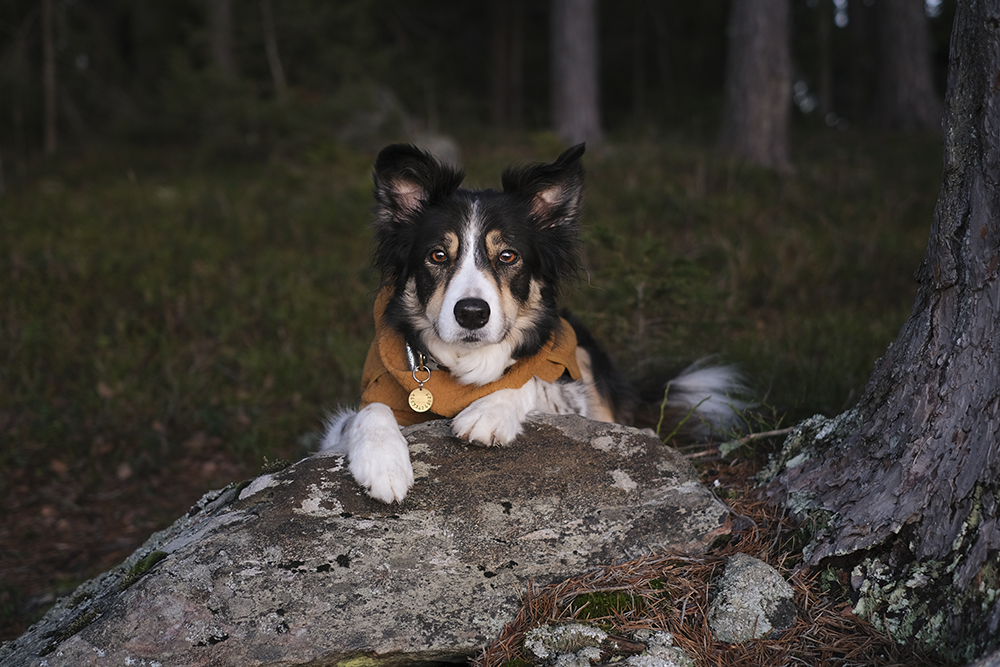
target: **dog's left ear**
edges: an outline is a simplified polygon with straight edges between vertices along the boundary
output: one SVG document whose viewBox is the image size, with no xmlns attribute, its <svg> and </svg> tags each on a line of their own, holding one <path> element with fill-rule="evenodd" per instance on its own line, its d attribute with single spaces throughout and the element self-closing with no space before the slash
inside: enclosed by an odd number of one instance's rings
<svg viewBox="0 0 1000 667">
<path fill-rule="evenodd" d="M 424 150 L 408 144 L 393 144 L 383 149 L 376 159 L 373 176 L 375 184 L 376 214 L 378 223 L 395 224 L 408 222 L 413 216 L 428 204 L 453 194 L 462 182 L 464 175 L 462 171 L 441 163 Z"/>
<path fill-rule="evenodd" d="M 502 178 L 503 189 L 505 193 L 528 198 L 531 212 L 539 229 L 575 224 L 579 215 L 583 192 L 584 174 L 581 158 L 585 151 L 585 144 L 581 143 L 565 151 L 552 164 L 533 164 L 523 168 L 506 170 Z"/>
</svg>

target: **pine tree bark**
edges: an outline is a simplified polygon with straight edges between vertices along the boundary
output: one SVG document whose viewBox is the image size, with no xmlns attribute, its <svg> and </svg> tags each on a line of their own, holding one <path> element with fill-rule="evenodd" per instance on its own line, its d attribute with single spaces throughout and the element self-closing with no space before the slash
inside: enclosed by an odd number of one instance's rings
<svg viewBox="0 0 1000 667">
<path fill-rule="evenodd" d="M 877 126 L 908 131 L 923 129 L 940 130 L 943 111 L 940 100 L 934 88 L 930 57 L 930 39 L 924 0 L 881 0 L 875 5 L 878 41 L 873 122 Z"/>
<path fill-rule="evenodd" d="M 910 318 L 875 369 L 859 405 L 831 421 L 816 417 L 800 425 L 770 470 L 769 495 L 804 515 L 809 514 L 818 528 L 806 553 L 808 563 L 851 568 L 851 583 L 859 602 L 855 611 L 900 640 L 915 640 L 951 659 L 968 661 L 1000 645 L 1000 288 L 1000 100 L 995 74 L 1000 70 L 1000 0 L 971 0 L 958 4 L 952 36 L 945 121 L 943 182 L 935 212 L 926 256 L 917 273 L 920 289 Z"/>
<path fill-rule="evenodd" d="M 598 94 L 599 90 L 598 75 L 597 9 L 595 0 L 552 0 L 551 9 L 552 119 L 554 128 L 559 137 L 570 145 L 585 141 L 594 144 L 602 141 Z"/>
<path fill-rule="evenodd" d="M 791 95 L 790 30 L 790 0 L 741 0 L 731 4 L 728 30 L 728 46 L 725 77 L 723 118 L 719 141 L 720 148 L 736 157 L 767 168 L 783 171 L 792 169 L 788 154 L 788 135 Z"/>
</svg>

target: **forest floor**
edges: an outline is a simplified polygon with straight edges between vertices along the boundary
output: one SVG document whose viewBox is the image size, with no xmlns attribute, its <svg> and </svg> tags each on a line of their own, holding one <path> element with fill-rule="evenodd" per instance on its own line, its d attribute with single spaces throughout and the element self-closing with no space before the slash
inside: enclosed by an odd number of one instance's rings
<svg viewBox="0 0 1000 667">
<path fill-rule="evenodd" d="M 702 555 L 654 554 L 586 573 L 541 589 L 528 589 L 516 619 L 508 625 L 498 639 L 473 660 L 474 667 L 499 667 L 530 663 L 531 655 L 523 645 L 526 631 L 548 623 L 583 621 L 597 624 L 612 637 L 626 640 L 638 630 L 666 631 L 671 635 L 673 644 L 694 660 L 695 667 L 772 667 L 778 665 L 802 665 L 830 667 L 946 667 L 950 664 L 914 648 L 901 645 L 852 613 L 845 582 L 823 576 L 828 572 L 800 566 L 803 531 L 783 510 L 765 502 L 750 481 L 760 463 L 748 460 L 725 462 L 715 449 L 700 449 L 693 452 L 704 483 L 726 499 L 733 512 L 734 529 L 727 541 Z M 718 641 L 708 624 L 711 593 L 729 558 L 737 553 L 747 554 L 770 564 L 792 584 L 797 617 L 791 627 L 763 638 L 733 645 Z M 619 659 L 628 655 L 630 641 L 622 641 Z M 630 650 L 642 650 L 641 643 Z"/>
<path fill-rule="evenodd" d="M 333 144 L 309 143 L 248 160 L 194 155 L 185 150 L 95 146 L 13 170 L 0 204 L 0 616 L 0 640 L 14 638 L 77 584 L 119 563 L 153 532 L 170 524 L 207 491 L 254 475 L 266 460 L 297 459 L 312 446 L 325 415 L 333 406 L 354 401 L 372 329 L 370 297 L 376 284 L 368 265 L 373 151 L 351 150 Z M 940 137 L 863 134 L 822 129 L 796 135 L 796 173 L 780 177 L 721 159 L 710 146 L 669 138 L 623 139 L 584 156 L 588 174 L 581 280 L 564 299 L 632 377 L 651 377 L 712 353 L 742 365 L 769 411 L 759 430 L 786 426 L 814 413 L 837 414 L 857 401 L 874 363 L 906 320 L 915 292 L 911 276 L 923 255 L 940 180 Z M 494 188 L 505 165 L 554 158 L 562 148 L 549 134 L 464 141 L 463 158 L 471 185 Z M 724 482 L 733 489 L 746 488 L 745 469 L 737 467 Z M 704 467 L 722 475 L 731 464 Z"/>
</svg>

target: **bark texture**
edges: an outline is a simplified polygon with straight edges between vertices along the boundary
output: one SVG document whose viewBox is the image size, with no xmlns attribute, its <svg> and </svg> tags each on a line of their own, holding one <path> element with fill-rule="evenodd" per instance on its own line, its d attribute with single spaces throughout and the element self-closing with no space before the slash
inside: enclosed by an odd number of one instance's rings
<svg viewBox="0 0 1000 667">
<path fill-rule="evenodd" d="M 873 117 L 875 124 L 884 127 L 909 131 L 923 129 L 938 130 L 941 126 L 943 109 L 934 85 L 931 71 L 930 42 L 924 0 L 880 0 L 875 6 L 878 35 L 878 46 Z"/>
<path fill-rule="evenodd" d="M 832 420 L 814 419 L 801 425 L 772 471 L 771 495 L 801 511 L 807 511 L 820 522 L 808 558 L 813 565 L 834 556 L 851 556 L 838 562 L 855 565 L 851 582 L 859 598 L 857 610 L 898 639 L 914 639 L 953 659 L 969 660 L 1000 644 L 1000 519 L 1000 279 L 1000 100 L 996 75 L 1000 70 L 1000 0 L 970 0 L 959 5 L 953 30 L 945 128 L 943 181 L 925 258 L 917 274 L 920 289 L 910 319 L 876 367 L 858 407 Z"/>
<path fill-rule="evenodd" d="M 719 141 L 721 148 L 734 156 L 765 167 L 785 172 L 791 168 L 788 153 L 788 135 L 791 95 L 790 31 L 790 5 L 788 0 L 743 0 L 732 3 L 730 11 L 725 81 L 723 118 Z"/>
<path fill-rule="evenodd" d="M 602 140 L 598 95 L 599 90 L 598 77 L 597 0 L 552 0 L 551 31 L 552 101 L 552 114 L 553 126 L 559 137 L 569 144 L 576 144 L 581 142 L 598 143 Z"/>
</svg>

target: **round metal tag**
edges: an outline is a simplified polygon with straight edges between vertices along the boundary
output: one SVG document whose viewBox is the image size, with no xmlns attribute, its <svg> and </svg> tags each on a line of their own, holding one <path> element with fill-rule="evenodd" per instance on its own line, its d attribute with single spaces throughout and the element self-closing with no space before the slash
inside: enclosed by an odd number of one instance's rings
<svg viewBox="0 0 1000 667">
<path fill-rule="evenodd" d="M 411 408 L 417 412 L 425 412 L 429 410 L 433 403 L 433 397 L 430 391 L 422 387 L 418 387 L 409 393 L 408 402 Z"/>
</svg>

